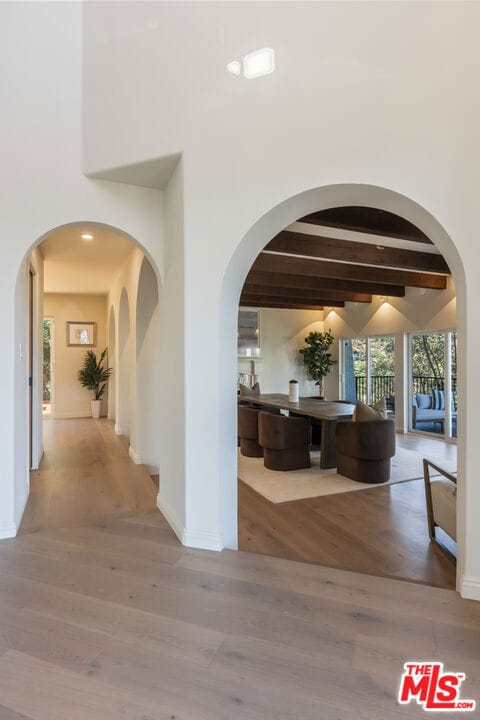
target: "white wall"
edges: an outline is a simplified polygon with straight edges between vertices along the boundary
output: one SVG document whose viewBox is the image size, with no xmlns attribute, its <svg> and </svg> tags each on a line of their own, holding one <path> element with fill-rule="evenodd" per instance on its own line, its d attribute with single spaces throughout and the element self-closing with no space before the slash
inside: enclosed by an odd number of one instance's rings
<svg viewBox="0 0 480 720">
<path fill-rule="evenodd" d="M 302 359 L 298 351 L 304 344 L 305 336 L 312 331 L 323 331 L 323 311 L 318 311 L 262 308 L 259 312 L 260 316 L 260 345 L 261 355 L 255 363 L 262 393 L 287 393 L 289 380 L 294 378 L 300 383 L 299 391 L 301 396 L 318 395 L 318 389 L 313 381 L 309 381 L 306 376 Z M 250 371 L 250 358 L 238 358 L 238 371 Z"/>
<path fill-rule="evenodd" d="M 25 262 L 32 248 L 52 228 L 74 222 L 97 223 L 118 227 L 142 245 L 160 272 L 162 268 L 162 191 L 99 180 L 89 180 L 82 174 L 82 109 L 81 98 L 82 8 L 80 3 L 0 3 L 0 39 L 1 57 L 0 105 L 6 109 L 2 117 L 2 170 L 0 199 L 1 279 L 4 298 L 0 308 L 0 320 L 2 327 L 2 347 L 0 351 L 0 372 L 4 410 L 0 422 L 0 447 L 3 463 L 2 477 L 0 481 L 0 535 L 15 535 L 21 516 L 22 501 L 14 502 L 15 492 L 24 499 L 28 481 L 26 454 L 27 423 L 24 409 L 28 402 L 28 386 L 25 382 L 25 352 L 20 359 L 19 340 L 26 327 L 26 307 L 24 299 Z"/>
<path fill-rule="evenodd" d="M 172 483 L 186 486 L 187 523 L 201 537 L 217 538 L 218 545 L 236 545 L 234 392 L 236 373 L 236 304 L 247 270 L 261 247 L 277 232 L 304 213 L 340 204 L 358 203 L 391 209 L 420 226 L 439 246 L 457 277 L 459 322 L 460 396 L 467 380 L 469 390 L 459 422 L 461 426 L 459 508 L 465 508 L 467 545 L 461 529 L 459 571 L 465 592 L 480 592 L 480 526 L 473 508 L 480 506 L 480 488 L 473 483 L 480 461 L 478 409 L 480 394 L 475 372 L 480 349 L 474 310 L 466 317 L 466 287 L 469 307 L 479 307 L 476 179 L 480 168 L 477 138 L 480 98 L 475 94 L 480 6 L 475 3 L 217 3 L 87 4 L 85 11 L 85 73 L 86 163 L 89 170 L 100 170 L 183 151 L 184 213 L 182 227 L 185 263 L 185 305 L 179 303 L 169 328 L 185 343 L 185 417 L 180 403 L 172 427 L 186 429 L 177 456 L 185 460 L 185 475 L 170 466 Z M 277 72 L 256 82 L 230 76 L 224 68 L 228 61 L 266 44 L 276 48 Z M 197 317 L 207 317 L 221 332 L 211 338 L 209 352 L 202 354 L 203 328 Z M 179 289 L 169 288 L 161 300 L 173 308 Z M 182 492 L 177 493 L 174 510 L 181 512 Z"/>
<path fill-rule="evenodd" d="M 95 348 L 91 348 L 98 357 L 107 345 L 107 297 L 103 295 L 48 293 L 44 294 L 44 314 L 54 320 L 55 326 L 53 349 L 55 361 L 54 372 L 54 418 L 65 418 L 91 417 L 90 401 L 94 395 L 80 385 L 77 375 L 82 366 L 86 349 L 81 347 L 67 347 L 67 321 L 92 321 L 97 323 L 97 342 Z M 101 409 L 101 415 L 106 414 L 106 402 L 103 398 Z"/>
<path fill-rule="evenodd" d="M 121 228 L 142 243 L 159 270 L 170 275 L 161 294 L 161 332 L 167 332 L 170 355 L 161 353 L 160 369 L 176 382 L 165 391 L 161 422 L 163 505 L 186 543 L 213 547 L 236 546 L 235 450 L 236 316 L 241 285 L 256 254 L 274 234 L 306 212 L 353 202 L 391 209 L 418 224 L 439 246 L 457 277 L 461 412 L 459 432 L 460 578 L 464 594 L 480 594 L 480 486 L 474 482 L 480 462 L 477 371 L 480 345 L 475 312 L 480 303 L 477 196 L 479 160 L 480 97 L 476 94 L 480 6 L 476 3 L 199 3 L 86 3 L 85 8 L 84 104 L 81 108 L 81 7 L 77 3 L 0 5 L 1 60 L 0 104 L 8 109 L 2 120 L 2 184 L 0 222 L 4 302 L 0 310 L 4 342 L 0 363 L 5 408 L 15 408 L 12 359 L 15 280 L 26 251 L 37 238 L 56 225 L 79 220 L 103 222 Z M 82 177 L 80 124 L 83 108 L 86 169 L 94 173 L 183 152 L 183 162 L 166 192 L 167 235 L 163 266 L 160 192 Z M 230 76 L 224 68 L 228 61 L 265 44 L 276 47 L 277 72 L 256 82 Z M 12 522 L 13 430 L 8 411 L 0 421 L 0 436 L 5 479 L 0 488 L 1 521 Z M 214 329 L 207 353 L 201 353 L 203 326 L 198 317 L 207 318 Z"/>
</svg>

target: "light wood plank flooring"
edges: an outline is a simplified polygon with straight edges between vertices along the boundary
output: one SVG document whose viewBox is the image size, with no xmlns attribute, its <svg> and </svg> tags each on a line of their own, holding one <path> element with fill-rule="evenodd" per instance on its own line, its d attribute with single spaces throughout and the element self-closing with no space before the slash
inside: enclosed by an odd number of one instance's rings
<svg viewBox="0 0 480 720">
<path fill-rule="evenodd" d="M 105 419 L 96 420 L 86 418 L 71 420 L 44 419 L 44 455 L 39 470 L 31 472 L 31 492 L 21 527 L 21 533 L 29 532 L 45 527 L 83 524 L 99 521 L 103 518 L 155 509 L 157 489 L 142 465 L 134 465 L 128 456 L 128 439 L 114 435 L 112 423 Z"/>
<path fill-rule="evenodd" d="M 56 521 L 0 543 L 0 720 L 259 720 L 419 720 L 425 713 L 415 706 L 400 707 L 395 700 L 403 664 L 407 659 L 439 659 L 450 669 L 468 673 L 462 696 L 480 700 L 480 604 L 463 600 L 453 591 L 250 553 L 226 551 L 219 553 L 182 548 L 160 513 L 149 509 L 133 513 L 118 517 L 74 515 L 71 527 L 59 521 L 63 512 L 41 514 Z M 78 444 L 105 446 L 104 464 L 112 497 L 125 496 L 109 476 L 119 470 L 125 479 L 127 462 L 109 424 L 79 423 Z M 70 436 L 71 478 L 81 484 L 85 452 L 75 452 L 77 432 Z M 42 487 L 38 485 L 34 501 L 41 502 Z M 50 467 L 56 466 L 57 456 L 50 451 Z"/>
<path fill-rule="evenodd" d="M 423 479 L 384 487 L 377 486 L 357 492 L 346 493 L 274 505 L 239 480 L 239 548 L 245 550 L 386 577 L 396 577 L 448 588 L 455 588 L 455 565 L 429 542 Z M 412 450 L 439 463 L 456 461 L 456 446 L 436 439 L 410 435 L 398 435 L 397 445 Z"/>
</svg>

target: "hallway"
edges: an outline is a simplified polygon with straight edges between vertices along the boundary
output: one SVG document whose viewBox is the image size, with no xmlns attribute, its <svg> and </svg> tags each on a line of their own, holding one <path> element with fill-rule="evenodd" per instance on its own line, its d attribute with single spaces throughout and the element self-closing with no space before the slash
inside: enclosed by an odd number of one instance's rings
<svg viewBox="0 0 480 720">
<path fill-rule="evenodd" d="M 21 536 L 0 542 L 0 720 L 182 720 L 365 720 L 414 720 L 425 715 L 419 707 L 398 707 L 396 695 L 404 661 L 413 658 L 439 657 L 448 668 L 467 672 L 462 695 L 478 699 L 480 623 L 480 604 L 462 600 L 455 592 L 249 553 L 226 551 L 219 553 L 183 548 L 154 505 L 155 485 L 130 462 L 121 439 L 115 436 L 109 421 L 71 420 L 59 423 L 55 439 L 47 422 L 46 459 L 34 480 L 34 490 Z"/>
</svg>

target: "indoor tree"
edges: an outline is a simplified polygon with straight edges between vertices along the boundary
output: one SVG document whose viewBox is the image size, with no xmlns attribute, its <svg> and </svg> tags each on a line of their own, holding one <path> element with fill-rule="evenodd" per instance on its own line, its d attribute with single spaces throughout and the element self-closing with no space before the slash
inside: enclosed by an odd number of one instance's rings
<svg viewBox="0 0 480 720">
<path fill-rule="evenodd" d="M 310 379 L 315 381 L 319 388 L 320 397 L 324 397 L 324 379 L 331 369 L 337 362 L 329 351 L 334 341 L 334 338 L 330 329 L 324 332 L 314 331 L 309 333 L 305 340 L 306 345 L 299 350 L 300 355 L 302 356 L 307 375 Z"/>
<path fill-rule="evenodd" d="M 94 393 L 94 399 L 91 401 L 92 405 L 92 413 L 93 417 L 99 417 L 100 401 L 105 391 L 108 380 L 112 374 L 112 369 L 103 365 L 108 350 L 105 348 L 98 361 L 96 355 L 92 350 L 88 350 L 84 357 L 83 366 L 78 373 L 78 379 L 81 385 Z"/>
</svg>

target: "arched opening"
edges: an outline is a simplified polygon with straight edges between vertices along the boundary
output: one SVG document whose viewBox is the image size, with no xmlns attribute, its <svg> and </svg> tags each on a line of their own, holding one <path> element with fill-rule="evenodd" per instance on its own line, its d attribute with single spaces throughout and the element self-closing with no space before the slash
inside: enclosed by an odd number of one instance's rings
<svg viewBox="0 0 480 720">
<path fill-rule="evenodd" d="M 158 280 L 149 261 L 145 257 L 141 266 L 138 284 L 136 316 L 136 370 L 137 374 L 136 389 L 136 416 L 137 430 L 136 451 L 139 457 L 138 461 L 143 463 L 152 475 L 158 475 L 159 468 L 158 443 L 157 433 L 160 421 L 159 415 L 160 403 L 160 378 L 158 370 L 158 360 L 160 352 L 159 301 Z"/>
<path fill-rule="evenodd" d="M 130 323 L 130 310 L 128 297 L 126 289 L 122 288 L 119 310 L 119 338 L 118 342 L 119 346 L 118 383 L 117 387 L 118 397 L 116 423 L 116 433 L 129 438 L 130 434 L 131 398 L 130 396 L 131 378 L 131 346 Z"/>
<path fill-rule="evenodd" d="M 116 334 L 115 321 L 115 311 L 113 305 L 111 305 L 109 313 L 108 349 L 108 362 L 109 366 L 112 370 L 108 385 L 108 419 L 115 421 L 115 371 Z"/>
<path fill-rule="evenodd" d="M 308 191 L 286 201 L 262 217 L 244 237 L 231 260 L 223 283 L 221 305 L 222 310 L 221 331 L 223 340 L 220 365 L 222 369 L 221 392 L 229 391 L 235 399 L 238 375 L 237 358 L 237 316 L 239 299 L 251 310 L 262 302 L 260 288 L 249 273 L 257 257 L 267 244 L 300 218 L 329 209 L 356 206 L 381 210 L 395 215 L 411 223 L 436 246 L 448 265 L 455 280 L 457 319 L 457 393 L 455 401 L 458 405 L 455 421 L 459 427 L 458 450 L 458 469 L 461 478 L 465 462 L 465 441 L 461 431 L 465 412 L 464 375 L 465 279 L 462 265 L 456 249 L 448 235 L 429 213 L 408 198 L 384 189 L 368 186 L 338 185 Z M 236 526 L 237 509 L 236 488 L 237 470 L 236 451 L 236 402 L 223 396 L 220 426 L 223 437 L 225 451 L 221 460 L 224 478 L 222 501 L 225 537 L 231 546 L 237 546 L 232 531 Z M 458 573 L 461 573 L 465 554 L 463 517 L 465 489 L 459 485 L 457 508 L 457 531 Z M 318 317 L 328 330 L 328 313 L 337 313 L 332 295 L 327 295 L 319 306 L 325 308 L 330 297 L 332 309 Z M 409 405 L 410 386 L 405 367 L 403 400 Z M 268 387 L 269 379 L 263 377 L 270 392 L 288 393 L 288 386 Z M 276 254 L 275 263 L 283 260 L 277 256 L 286 254 L 284 245 L 270 250 Z M 269 304 L 273 311 L 279 307 L 274 296 L 275 291 L 269 291 Z M 381 319 L 383 301 L 379 298 L 377 302 L 378 320 Z M 256 368 L 243 365 L 244 379 Z M 297 331 L 302 337 L 310 322 L 299 326 Z M 300 306 L 300 298 L 305 299 L 308 293 L 300 292 L 294 300 Z M 313 263 L 320 258 L 312 252 L 309 262 Z M 266 259 L 259 271 L 268 270 L 268 263 Z M 265 528 L 266 534 L 273 535 L 267 521 Z M 409 407 L 401 409 L 408 421 Z M 325 543 L 329 542 L 330 532 L 324 534 Z M 243 289 L 248 275 L 248 292 Z M 293 252 L 293 256 L 309 253 Z M 245 542 L 241 540 L 241 546 L 246 549 Z M 335 258 L 329 257 L 328 262 L 334 262 Z M 305 524 L 305 533 L 308 537 L 308 529 Z M 336 391 L 341 391 L 337 381 Z M 419 326 L 411 325 L 412 331 Z M 340 393 L 334 399 L 341 399 Z M 231 415 L 227 417 L 226 407 Z M 264 360 L 260 356 L 259 365 Z M 358 306 L 359 313 L 363 305 Z M 410 333 L 405 329 L 406 337 Z M 416 302 L 424 303 L 425 299 Z"/>
<path fill-rule="evenodd" d="M 14 513 L 17 520 L 11 534 L 17 531 L 29 494 L 30 468 L 39 468 L 32 478 L 38 505 L 29 502 L 23 521 L 23 530 L 27 532 L 51 524 L 81 524 L 139 509 L 156 509 L 156 489 L 145 468 L 136 468 L 128 457 L 128 445 L 115 436 L 114 425 L 118 433 L 132 438 L 135 434 L 135 322 L 137 314 L 135 304 L 139 274 L 145 259 L 156 278 L 152 259 L 139 243 L 122 231 L 99 223 L 81 222 L 57 227 L 41 236 L 29 250 L 20 268 L 17 281 L 15 322 L 20 356 L 15 362 L 15 385 L 18 391 L 18 401 L 15 406 L 15 428 Z M 42 422 L 42 333 L 44 316 L 56 323 L 52 351 L 55 362 L 54 387 L 55 400 L 54 411 L 46 422 Z M 98 361 L 105 350 L 103 365 L 111 369 L 110 378 L 99 385 L 100 408 L 98 421 L 90 401 L 98 397 L 95 389 L 80 382 L 79 373 L 86 359 L 87 351 L 93 353 Z M 33 425 L 32 461 L 29 465 L 30 418 Z M 28 376 L 30 378 L 32 410 L 28 410 Z M 31 355 L 33 359 L 33 370 L 23 360 Z"/>
</svg>

